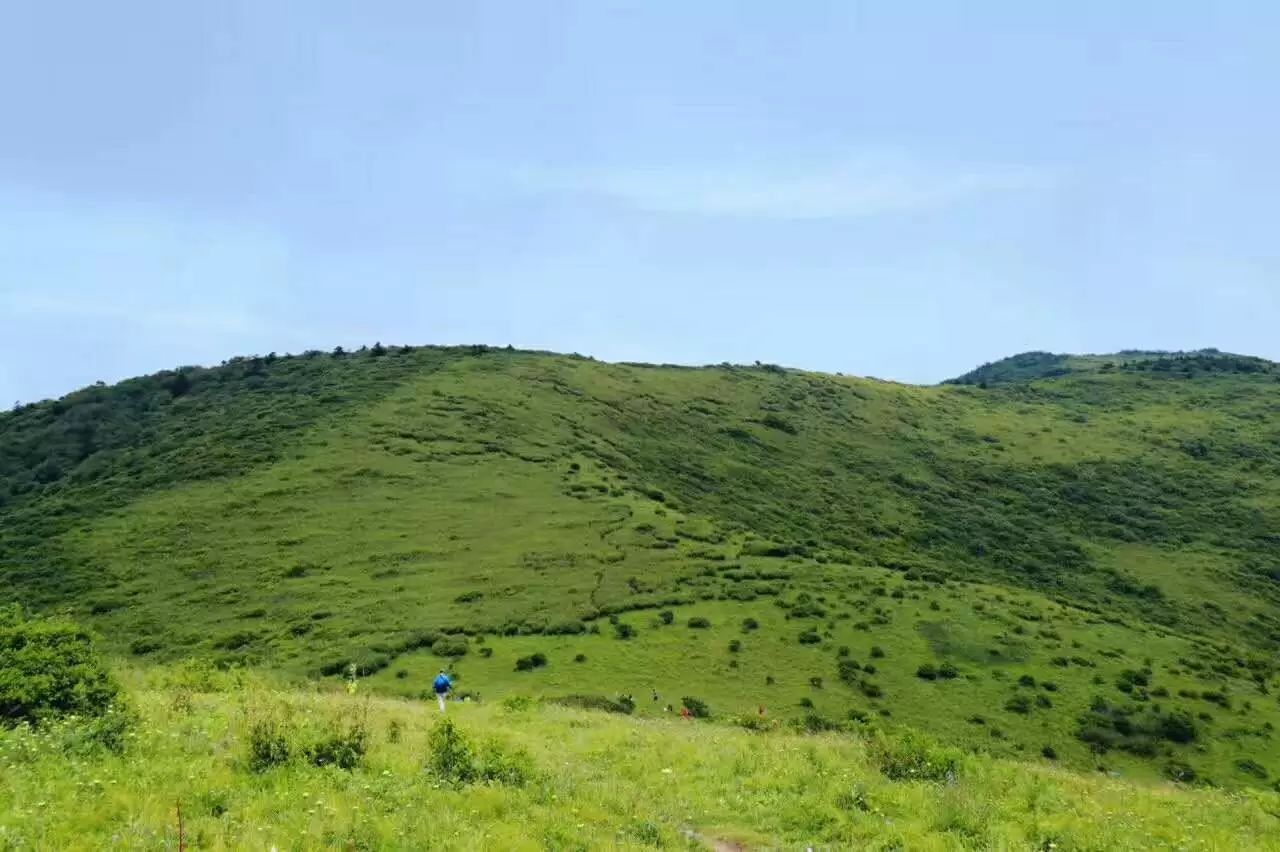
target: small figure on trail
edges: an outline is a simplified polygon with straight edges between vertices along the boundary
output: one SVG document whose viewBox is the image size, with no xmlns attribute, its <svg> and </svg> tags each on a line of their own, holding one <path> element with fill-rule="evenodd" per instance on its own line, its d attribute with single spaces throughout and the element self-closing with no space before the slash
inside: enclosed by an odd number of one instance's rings
<svg viewBox="0 0 1280 852">
<path fill-rule="evenodd" d="M 766 716 L 766 710 L 764 705 L 759 705 L 758 711 L 758 715 L 762 718 Z"/>
<path fill-rule="evenodd" d="M 433 688 L 439 703 L 440 713 L 446 712 L 446 696 L 452 689 L 452 682 L 446 671 L 442 669 L 436 677 L 433 683 Z"/>
<path fill-rule="evenodd" d="M 655 702 L 659 701 L 659 694 L 655 687 L 652 690 L 652 701 Z"/>
<path fill-rule="evenodd" d="M 349 695 L 355 695 L 358 687 L 357 685 L 358 667 L 354 662 L 347 665 L 346 674 L 346 690 Z"/>
</svg>

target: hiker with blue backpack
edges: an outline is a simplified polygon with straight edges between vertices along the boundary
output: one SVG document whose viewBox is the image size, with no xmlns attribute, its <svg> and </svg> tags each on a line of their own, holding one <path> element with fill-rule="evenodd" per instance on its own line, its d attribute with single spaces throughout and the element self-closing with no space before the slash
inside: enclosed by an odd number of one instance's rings
<svg viewBox="0 0 1280 852">
<path fill-rule="evenodd" d="M 434 680 L 433 687 L 435 693 L 438 701 L 441 714 L 446 711 L 446 696 L 452 691 L 452 682 L 446 671 L 442 669 Z"/>
</svg>

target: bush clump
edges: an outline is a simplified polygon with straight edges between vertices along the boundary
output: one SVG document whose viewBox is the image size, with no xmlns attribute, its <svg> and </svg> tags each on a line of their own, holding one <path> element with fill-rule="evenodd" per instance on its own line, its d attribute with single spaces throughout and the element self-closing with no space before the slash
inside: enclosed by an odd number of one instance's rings
<svg viewBox="0 0 1280 852">
<path fill-rule="evenodd" d="M 428 766 L 435 775 L 445 781 L 459 786 L 477 783 L 486 783 L 522 786 L 534 775 L 531 759 L 523 751 L 506 749 L 495 741 L 489 741 L 477 749 L 451 719 L 445 718 L 434 727 L 428 737 Z"/>
<path fill-rule="evenodd" d="M 363 721 L 354 721 L 346 725 L 337 725 L 326 735 L 305 747 L 304 754 L 309 762 L 318 767 L 332 766 L 349 771 L 362 766 L 368 746 L 368 730 Z"/>
<path fill-rule="evenodd" d="M 689 714 L 695 718 L 708 718 L 712 715 L 707 703 L 695 697 L 686 696 L 681 698 L 682 706 L 688 710 Z"/>
<path fill-rule="evenodd" d="M 274 717 L 263 717 L 254 720 L 249 729 L 248 742 L 249 747 L 248 762 L 249 769 L 253 772 L 260 773 L 277 766 L 285 765 L 293 758 L 293 749 L 284 726 L 280 720 Z"/>
<path fill-rule="evenodd" d="M 698 616 L 688 619 L 687 626 L 692 629 L 707 629 L 711 626 L 710 622 L 707 618 Z"/>
<path fill-rule="evenodd" d="M 634 712 L 636 702 L 629 696 L 624 696 L 614 699 L 599 695 L 571 694 L 551 700 L 564 706 L 628 715 Z"/>
<path fill-rule="evenodd" d="M 953 780 L 959 772 L 961 753 L 955 749 L 941 747 L 916 735 L 905 733 L 894 738 L 876 737 L 869 742 L 870 750 L 885 777 L 895 781 L 920 781 L 941 782 Z"/>
<path fill-rule="evenodd" d="M 87 630 L 68 620 L 57 618 L 26 618 L 17 607 L 0 610 L 0 725 L 14 725 L 24 722 L 35 724 L 70 715 L 95 718 L 107 715 L 119 701 L 120 691 Z"/>
<path fill-rule="evenodd" d="M 467 638 L 463 636 L 445 636 L 436 640 L 431 646 L 431 651 L 435 656 L 454 658 L 465 656 L 469 649 Z"/>
<path fill-rule="evenodd" d="M 541 652 L 534 653 L 517 659 L 515 666 L 515 671 L 529 671 L 546 666 L 548 662 L 547 657 Z"/>
</svg>

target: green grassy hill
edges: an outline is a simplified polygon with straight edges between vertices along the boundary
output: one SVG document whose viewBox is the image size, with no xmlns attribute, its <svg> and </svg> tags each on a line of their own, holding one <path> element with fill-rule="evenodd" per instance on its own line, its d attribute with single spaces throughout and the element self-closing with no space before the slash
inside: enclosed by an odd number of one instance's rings
<svg viewBox="0 0 1280 852">
<path fill-rule="evenodd" d="M 603 364 L 586 358 L 485 348 L 374 348 L 360 352 L 243 359 L 94 387 L 0 416 L 0 597 L 91 623 L 118 655 L 158 664 L 190 656 L 273 669 L 295 679 L 339 676 L 350 667 L 383 694 L 417 695 L 440 664 L 453 665 L 461 688 L 490 702 L 511 695 L 635 695 L 639 716 L 663 716 L 686 695 L 706 701 L 716 715 L 766 713 L 826 723 L 929 730 L 957 746 L 1077 767 L 1230 786 L 1270 786 L 1280 774 L 1275 658 L 1280 635 L 1280 376 L 1271 363 L 1210 352 L 1066 360 L 1068 372 L 1027 364 L 938 387 L 914 387 L 758 365 L 693 368 Z"/>
</svg>

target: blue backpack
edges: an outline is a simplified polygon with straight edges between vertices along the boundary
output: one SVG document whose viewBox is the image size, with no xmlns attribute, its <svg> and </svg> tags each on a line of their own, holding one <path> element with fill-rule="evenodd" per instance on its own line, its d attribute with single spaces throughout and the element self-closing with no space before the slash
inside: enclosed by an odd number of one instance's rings
<svg viewBox="0 0 1280 852">
<path fill-rule="evenodd" d="M 434 690 L 438 693 L 442 693 L 448 690 L 451 686 L 451 680 L 444 674 L 439 674 L 434 681 Z"/>
</svg>

